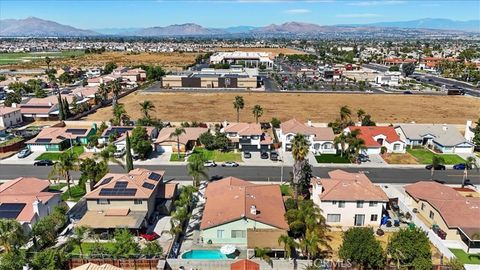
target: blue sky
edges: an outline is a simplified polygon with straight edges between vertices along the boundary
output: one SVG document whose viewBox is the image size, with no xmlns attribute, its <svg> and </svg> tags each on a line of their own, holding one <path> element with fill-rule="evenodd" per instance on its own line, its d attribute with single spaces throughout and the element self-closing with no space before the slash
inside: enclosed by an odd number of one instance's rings
<svg viewBox="0 0 480 270">
<path fill-rule="evenodd" d="M 161 0 L 124 0 L 120 1 L 106 0 L 68 0 L 46 1 L 42 0 L 32 1 L 10 0 L 0 0 L 0 19 L 23 18 L 33 16 L 58 22 L 80 28 L 111 28 L 162 26 L 189 22 L 196 23 L 208 27 L 224 27 L 241 25 L 262 26 L 274 23 L 278 24 L 289 21 L 295 21 L 315 23 L 322 25 L 361 23 L 410 20 L 422 18 L 445 18 L 459 20 L 480 19 L 480 1 L 475 0 L 467 1 L 448 1 L 444 0 L 430 1 L 417 0 L 413 1 L 389 0 L 374 1 L 320 0 L 291 1 L 287 0 L 220 0 L 214 1 L 192 0 L 187 1 Z"/>
</svg>

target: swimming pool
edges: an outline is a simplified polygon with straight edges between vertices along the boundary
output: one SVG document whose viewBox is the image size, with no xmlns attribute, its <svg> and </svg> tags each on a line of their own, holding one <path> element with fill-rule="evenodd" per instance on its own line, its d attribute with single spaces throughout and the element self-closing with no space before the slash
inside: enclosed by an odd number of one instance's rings
<svg viewBox="0 0 480 270">
<path fill-rule="evenodd" d="M 182 259 L 186 259 L 215 260 L 220 260 L 227 259 L 227 256 L 223 254 L 218 250 L 190 250 L 182 255 Z"/>
</svg>

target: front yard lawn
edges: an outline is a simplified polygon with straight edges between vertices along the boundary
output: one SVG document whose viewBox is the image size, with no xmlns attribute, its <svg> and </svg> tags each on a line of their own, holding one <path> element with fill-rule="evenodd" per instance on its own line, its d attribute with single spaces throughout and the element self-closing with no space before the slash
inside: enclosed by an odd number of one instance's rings
<svg viewBox="0 0 480 270">
<path fill-rule="evenodd" d="M 462 263 L 467 264 L 480 264 L 480 254 L 467 254 L 464 250 L 460 249 L 450 249 L 450 250 Z"/>
<path fill-rule="evenodd" d="M 226 152 L 221 151 L 217 150 L 209 150 L 202 148 L 195 148 L 193 153 L 196 154 L 194 153 L 202 154 L 205 160 L 212 160 L 216 162 L 223 162 L 230 161 L 241 162 L 242 160 L 241 153 L 237 153 L 232 151 Z"/>
<path fill-rule="evenodd" d="M 78 201 L 86 194 L 85 190 L 81 187 L 77 185 L 75 186 L 71 185 L 71 197 L 69 197 L 68 189 L 62 194 L 61 198 L 65 201 L 70 200 L 68 201 L 73 201 L 77 202 Z"/>
<path fill-rule="evenodd" d="M 446 165 L 450 165 L 460 163 L 465 163 L 464 159 L 455 154 L 435 154 L 429 150 L 425 149 L 407 149 L 407 152 L 416 158 L 419 163 L 424 164 L 431 164 L 433 156 L 436 155 L 441 156 L 444 160 Z"/>
<path fill-rule="evenodd" d="M 43 153 L 36 158 L 36 160 L 59 160 L 61 155 L 66 151 L 71 151 L 71 148 L 69 148 L 62 152 L 47 152 Z M 74 145 L 73 150 L 79 157 L 84 151 L 84 147 L 82 146 L 75 146 Z"/>
<path fill-rule="evenodd" d="M 291 196 L 293 193 L 293 191 L 290 185 L 284 184 L 280 185 L 280 187 L 282 196 Z"/>
<path fill-rule="evenodd" d="M 317 163 L 351 163 L 349 159 L 345 156 L 342 157 L 341 155 L 337 154 L 323 154 L 315 156 Z"/>
<path fill-rule="evenodd" d="M 185 160 L 185 154 L 172 153 L 170 157 L 170 161 L 173 162 L 183 161 L 182 162 Z"/>
<path fill-rule="evenodd" d="M 14 137 L 11 139 L 0 143 L 0 147 L 2 147 L 12 145 L 23 140 L 23 138 L 21 137 Z"/>
<path fill-rule="evenodd" d="M 114 248 L 114 243 L 112 242 L 100 242 L 96 243 L 88 242 L 84 242 L 80 245 L 82 245 L 83 255 L 90 255 L 92 251 L 95 247 L 95 245 L 101 246 L 104 251 L 108 254 L 111 254 Z M 76 245 L 74 249 L 70 252 L 70 254 L 79 255 L 81 254 L 80 249 L 78 245 Z"/>
<path fill-rule="evenodd" d="M 61 189 L 65 187 L 68 184 L 64 183 L 60 183 L 55 185 L 50 185 L 49 188 L 50 191 L 61 191 Z"/>
<path fill-rule="evenodd" d="M 409 153 L 403 153 L 405 154 L 397 153 L 385 153 L 387 154 L 383 154 L 382 157 L 388 164 L 418 164 L 418 162 L 416 158 Z"/>
</svg>

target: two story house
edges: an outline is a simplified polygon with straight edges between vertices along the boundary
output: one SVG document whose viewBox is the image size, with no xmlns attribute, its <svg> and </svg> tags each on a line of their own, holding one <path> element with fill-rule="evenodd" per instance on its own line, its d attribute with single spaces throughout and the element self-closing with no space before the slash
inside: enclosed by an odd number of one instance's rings
<svg viewBox="0 0 480 270">
<path fill-rule="evenodd" d="M 163 183 L 164 171 L 152 171 L 138 168 L 126 173 L 109 173 L 102 178 L 84 197 L 87 204 L 87 211 L 79 222 L 78 226 L 88 226 L 93 229 L 104 230 L 113 229 L 119 227 L 126 227 L 130 229 L 139 230 L 147 225 L 154 220 L 157 214 L 168 214 L 176 194 L 177 184 Z"/>
<path fill-rule="evenodd" d="M 388 126 L 350 126 L 345 129 L 344 132 L 349 133 L 355 130 L 359 130 L 360 134 L 357 136 L 364 141 L 364 146 L 365 148 L 361 150 L 363 154 L 369 155 L 372 154 L 381 154 L 382 148 L 383 146 L 385 148 L 387 153 L 406 153 L 406 144 L 401 140 L 394 127 Z"/>
<path fill-rule="evenodd" d="M 260 124 L 250 123 L 233 123 L 229 124 L 222 130 L 230 140 L 234 148 L 238 149 L 241 151 L 249 151 L 253 152 L 258 151 L 269 151 L 271 148 L 272 140 L 270 136 L 262 131 Z"/>
<path fill-rule="evenodd" d="M 328 127 L 316 127 L 312 126 L 310 122 L 307 124 L 302 123 L 295 119 L 291 119 L 291 120 L 281 123 L 279 128 L 275 130 L 278 139 L 282 145 L 281 147 L 284 152 L 292 150 L 292 146 L 291 141 L 296 134 L 303 134 L 306 138 L 309 143 L 310 147 L 310 151 L 315 154 L 336 154 L 336 149 L 334 146 L 334 141 L 335 137 L 332 129 Z"/>
<path fill-rule="evenodd" d="M 321 209 L 326 219 L 328 225 L 341 227 L 362 226 L 379 226 L 381 221 L 382 214 L 389 200 L 386 194 L 380 187 L 373 184 L 365 174 L 361 173 L 351 173 L 340 170 L 335 170 L 328 173 L 329 178 L 312 178 L 311 182 L 312 186 L 312 198 L 314 203 Z"/>
</svg>

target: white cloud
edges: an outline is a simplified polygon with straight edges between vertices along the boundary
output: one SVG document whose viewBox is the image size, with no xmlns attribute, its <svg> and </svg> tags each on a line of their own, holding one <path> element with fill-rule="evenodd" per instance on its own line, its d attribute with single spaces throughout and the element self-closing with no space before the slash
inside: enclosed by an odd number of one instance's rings
<svg viewBox="0 0 480 270">
<path fill-rule="evenodd" d="M 293 14 L 303 14 L 312 12 L 308 9 L 291 9 L 283 11 L 286 13 Z"/>
<path fill-rule="evenodd" d="M 369 13 L 356 13 L 354 14 L 340 14 L 335 16 L 338 18 L 370 18 L 381 17 L 383 16 L 379 14 Z"/>
<path fill-rule="evenodd" d="M 373 6 L 390 5 L 395 5 L 402 4 L 406 3 L 406 1 L 394 0 L 386 0 L 382 1 L 364 1 L 352 2 L 347 5 L 358 6 Z"/>
</svg>

